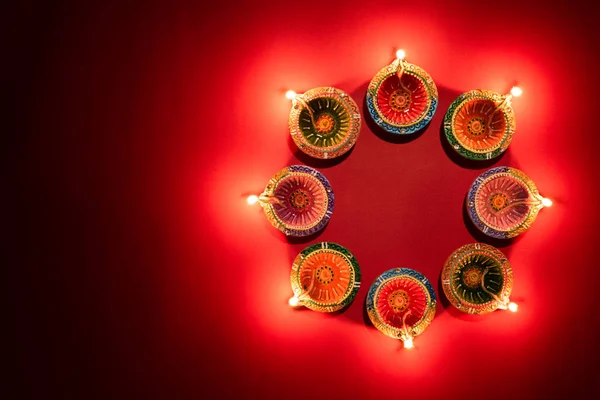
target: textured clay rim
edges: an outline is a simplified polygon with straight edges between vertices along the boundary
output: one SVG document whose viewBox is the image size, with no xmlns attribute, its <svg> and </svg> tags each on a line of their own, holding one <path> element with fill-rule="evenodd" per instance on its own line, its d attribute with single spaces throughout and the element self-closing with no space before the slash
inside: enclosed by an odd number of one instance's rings
<svg viewBox="0 0 600 400">
<path fill-rule="evenodd" d="M 483 221 L 479 216 L 476 206 L 476 198 L 480 189 L 484 184 L 498 175 L 508 175 L 519 180 L 525 186 L 532 196 L 539 196 L 538 190 L 534 182 L 523 172 L 515 168 L 502 166 L 492 168 L 486 171 L 476 178 L 469 190 L 467 194 L 466 204 L 468 213 L 471 220 L 476 227 L 485 234 L 491 237 L 499 239 L 509 239 L 517 236 L 526 231 L 533 224 L 542 206 L 531 206 L 529 210 L 529 214 L 521 224 L 513 230 L 507 231 L 499 230 Z"/>
<path fill-rule="evenodd" d="M 307 166 L 299 165 L 294 165 L 286 167 L 279 171 L 271 178 L 266 186 L 264 193 L 267 196 L 273 196 L 278 184 L 283 178 L 292 174 L 306 174 L 318 180 L 322 186 L 322 190 L 326 193 L 327 202 L 326 206 L 326 210 L 323 216 L 317 223 L 312 226 L 304 228 L 292 227 L 280 220 L 270 203 L 261 203 L 264 212 L 269 222 L 276 228 L 284 233 L 285 235 L 298 237 L 307 236 L 317 232 L 324 228 L 328 222 L 334 210 L 334 193 L 331 185 L 325 176 L 315 169 Z"/>
<path fill-rule="evenodd" d="M 489 149 L 481 150 L 472 149 L 465 146 L 457 137 L 455 130 L 455 123 L 457 115 L 465 104 L 476 99 L 487 100 L 500 104 L 506 97 L 494 91 L 480 89 L 465 92 L 452 102 L 444 117 L 444 129 L 445 135 L 451 147 L 459 154 L 467 159 L 476 160 L 488 160 L 496 157 L 503 153 L 509 146 L 512 140 L 516 127 L 514 112 L 511 106 L 507 105 L 500 110 L 505 119 L 505 131 L 501 141 L 495 146 Z"/>
<path fill-rule="evenodd" d="M 442 270 L 442 286 L 445 295 L 452 305 L 461 311 L 471 314 L 485 314 L 493 311 L 498 308 L 498 304 L 494 299 L 482 304 L 476 304 L 468 301 L 457 294 L 453 285 L 453 276 L 458 266 L 459 261 L 470 255 L 476 254 L 480 254 L 493 260 L 500 265 L 503 276 L 503 284 L 500 291 L 497 295 L 500 297 L 509 297 L 512 291 L 514 281 L 511 266 L 505 255 L 499 250 L 493 246 L 482 243 L 475 243 L 462 246 L 453 252 L 447 259 Z"/>
<path fill-rule="evenodd" d="M 421 318 L 417 323 L 408 328 L 409 332 L 413 337 L 422 333 L 432 321 L 435 316 L 436 310 L 436 299 L 435 292 L 429 280 L 423 275 L 416 271 L 406 268 L 394 268 L 386 271 L 378 277 L 374 281 L 369 290 L 366 301 L 367 312 L 372 323 L 377 329 L 387 336 L 394 338 L 401 338 L 404 334 L 401 329 L 390 325 L 384 322 L 380 316 L 376 307 L 377 301 L 381 288 L 385 286 L 389 281 L 400 278 L 410 279 L 422 289 L 427 297 L 426 309 Z"/>
<path fill-rule="evenodd" d="M 361 124 L 361 115 L 357 104 L 348 94 L 341 90 L 333 87 L 317 87 L 309 90 L 299 96 L 307 103 L 318 98 L 333 98 L 342 105 L 349 117 L 349 126 L 348 131 L 343 142 L 334 146 L 324 147 L 316 146 L 307 141 L 302 132 L 300 126 L 300 114 L 304 108 L 299 101 L 293 99 L 293 105 L 289 115 L 288 123 L 291 136 L 294 142 L 299 149 L 306 154 L 315 158 L 326 159 L 339 157 L 349 151 L 355 144 L 359 136 Z"/>
<path fill-rule="evenodd" d="M 293 262 L 290 279 L 293 292 L 296 297 L 301 298 L 301 304 L 312 310 L 322 312 L 335 312 L 349 305 L 354 299 L 360 287 L 361 279 L 361 274 L 359 265 L 356 259 L 350 251 L 344 247 L 336 243 L 330 242 L 322 242 L 307 247 L 299 253 Z M 331 253 L 342 258 L 348 267 L 350 272 L 350 276 L 347 288 L 343 296 L 339 301 L 333 302 L 320 302 L 310 297 L 306 296 L 302 298 L 303 289 L 300 280 L 300 272 L 305 261 L 310 257 L 320 253 Z"/>
<path fill-rule="evenodd" d="M 438 103 L 438 93 L 436 85 L 430 75 L 422 68 L 416 65 L 408 63 L 404 61 L 404 72 L 413 76 L 419 79 L 425 87 L 428 94 L 428 105 L 423 113 L 414 121 L 409 124 L 398 124 L 388 119 L 385 115 L 379 108 L 376 98 L 380 85 L 390 76 L 396 74 L 398 65 L 398 60 L 396 60 L 379 71 L 371 81 L 368 87 L 366 96 L 367 108 L 371 117 L 378 126 L 390 133 L 403 135 L 415 133 L 423 129 L 428 125 L 436 111 Z"/>
</svg>

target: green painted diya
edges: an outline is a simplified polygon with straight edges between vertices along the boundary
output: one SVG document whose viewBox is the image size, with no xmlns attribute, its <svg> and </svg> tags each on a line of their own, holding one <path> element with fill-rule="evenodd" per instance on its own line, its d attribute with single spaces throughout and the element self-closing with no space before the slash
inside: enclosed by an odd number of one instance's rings
<svg viewBox="0 0 600 400">
<path fill-rule="evenodd" d="M 292 107 L 289 117 L 289 126 L 291 137 L 300 150 L 310 156 L 321 159 L 325 159 L 338 157 L 349 151 L 357 141 L 360 132 L 361 116 L 357 104 L 351 97 L 344 92 L 333 87 L 319 87 L 295 96 L 292 100 Z"/>
<path fill-rule="evenodd" d="M 485 314 L 498 309 L 505 309 L 516 310 L 514 303 L 510 303 L 509 298 L 513 285 L 513 276 L 511 266 L 504 254 L 494 247 L 483 243 L 475 243 L 462 246 L 448 257 L 442 271 L 442 284 L 444 293 L 452 305 L 461 311 L 471 314 Z"/>
<path fill-rule="evenodd" d="M 292 265 L 291 276 L 291 284 L 294 296 L 289 303 L 295 306 L 304 306 L 315 311 L 324 312 L 332 312 L 340 310 L 350 304 L 354 299 L 360 287 L 361 275 L 358 262 L 349 250 L 338 244 L 330 242 L 322 242 L 307 247 L 296 257 Z"/>
<path fill-rule="evenodd" d="M 515 130 L 515 116 L 510 102 L 512 95 L 502 95 L 493 91 L 477 89 L 461 94 L 450 106 L 444 117 L 444 127 L 445 135 L 452 148 L 462 156 L 472 160 L 484 160 L 494 158 L 505 152 L 512 140 Z"/>
</svg>

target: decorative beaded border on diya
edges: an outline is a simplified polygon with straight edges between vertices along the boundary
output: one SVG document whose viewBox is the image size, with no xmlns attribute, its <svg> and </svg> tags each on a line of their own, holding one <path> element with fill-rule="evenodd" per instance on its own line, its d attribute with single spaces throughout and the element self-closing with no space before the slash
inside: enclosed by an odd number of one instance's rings
<svg viewBox="0 0 600 400">
<path fill-rule="evenodd" d="M 436 312 L 436 296 L 433 288 L 429 280 L 422 274 L 414 270 L 406 268 L 394 268 L 386 271 L 378 277 L 376 279 L 371 286 L 367 295 L 366 306 L 369 317 L 374 326 L 380 331 L 386 335 L 393 338 L 398 338 L 405 341 L 422 333 L 432 321 Z M 420 318 L 415 322 L 406 326 L 407 332 L 402 329 L 391 325 L 385 322 L 383 317 L 377 307 L 378 300 L 382 290 L 389 284 L 398 279 L 406 279 L 410 281 L 420 289 L 425 296 L 425 307 Z M 403 290 L 397 290 L 389 296 L 389 301 L 395 303 L 390 305 L 397 312 L 403 312 L 410 306 L 408 297 Z"/>
<path fill-rule="evenodd" d="M 322 312 L 332 312 L 340 310 L 350 304 L 354 299 L 360 287 L 361 279 L 361 274 L 358 262 L 349 250 L 338 244 L 330 242 L 322 242 L 307 247 L 296 257 L 293 263 L 290 277 L 292 289 L 300 304 L 312 310 Z"/>
<path fill-rule="evenodd" d="M 462 246 L 451 254 L 446 261 L 442 271 L 442 285 L 444 293 L 451 304 L 461 311 L 472 314 L 484 314 L 494 311 L 499 308 L 508 308 L 508 300 L 513 287 L 513 276 L 511 266 L 504 254 L 495 247 L 482 243 L 475 243 Z"/>
<path fill-rule="evenodd" d="M 427 126 L 433 117 L 437 108 L 438 102 L 438 93 L 436 85 L 430 75 L 422 68 L 416 65 L 408 63 L 403 60 L 396 59 L 396 60 L 378 72 L 371 81 L 367 90 L 366 100 L 368 112 L 376 124 L 389 133 L 404 135 L 405 134 L 412 134 L 421 130 Z M 399 69 L 399 63 L 403 63 L 403 73 L 415 78 L 424 86 L 427 97 L 426 105 L 418 117 L 408 123 L 399 123 L 394 121 L 386 115 L 378 103 L 377 98 L 380 89 L 383 83 L 390 77 L 397 74 Z M 405 108 L 408 101 L 410 101 L 405 90 L 399 88 L 395 92 L 390 94 L 390 102 L 395 103 L 389 106 L 396 110 L 401 110 Z M 401 100 L 399 103 L 397 99 Z"/>
<path fill-rule="evenodd" d="M 474 182 L 469 189 L 466 200 L 467 210 L 471 220 L 475 226 L 488 236 L 500 239 L 507 239 L 515 237 L 524 232 L 533 224 L 539 212 L 543 207 L 542 198 L 534 182 L 524 173 L 518 169 L 502 166 L 492 168 L 486 171 L 476 178 Z M 502 176 L 507 176 L 519 183 L 528 194 L 530 199 L 535 199 L 528 202 L 528 211 L 527 215 L 520 224 L 512 229 L 502 230 L 485 222 L 482 216 L 482 212 L 477 203 L 477 198 L 482 188 L 491 181 Z M 505 203 L 500 206 L 504 207 Z"/>
<path fill-rule="evenodd" d="M 293 104 L 289 116 L 289 128 L 292 139 L 301 151 L 308 155 L 316 158 L 325 159 L 338 157 L 349 151 L 357 141 L 360 132 L 361 120 L 361 115 L 357 104 L 350 96 L 341 90 L 333 87 L 318 87 L 296 96 L 293 100 Z"/>
<path fill-rule="evenodd" d="M 485 160 L 494 158 L 505 152 L 512 140 L 516 127 L 514 112 L 510 104 L 510 95 L 503 95 L 490 90 L 477 89 L 465 92 L 452 102 L 444 117 L 444 129 L 445 135 L 452 148 L 463 157 L 473 160 Z M 500 125 L 502 132 L 494 135 L 492 125 Z M 488 134 L 495 136 L 491 139 L 474 140 Z M 494 119 L 497 113 L 502 117 Z"/>
<path fill-rule="evenodd" d="M 267 200 L 261 201 L 260 203 L 269 222 L 276 228 L 283 232 L 285 235 L 298 237 L 311 235 L 323 229 L 328 222 L 334 210 L 334 193 L 331 185 L 325 176 L 315 169 L 307 166 L 299 165 L 292 165 L 277 172 L 268 182 L 263 193 L 261 194 L 260 199 L 273 199 L 278 185 L 283 179 L 293 175 L 304 175 L 313 180 L 321 190 L 326 203 L 322 213 L 312 224 L 298 228 L 288 224 L 279 217 L 275 211 L 273 204 Z"/>
</svg>

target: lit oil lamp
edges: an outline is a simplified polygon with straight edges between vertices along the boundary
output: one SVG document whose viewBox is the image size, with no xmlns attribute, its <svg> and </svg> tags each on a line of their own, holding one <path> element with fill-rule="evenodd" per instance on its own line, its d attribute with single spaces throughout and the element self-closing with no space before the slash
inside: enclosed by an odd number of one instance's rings
<svg viewBox="0 0 600 400">
<path fill-rule="evenodd" d="M 488 170 L 475 179 L 467 195 L 467 210 L 471 220 L 477 228 L 487 235 L 499 239 L 507 239 L 512 238 L 524 232 L 530 228 L 542 208 L 552 206 L 552 200 L 541 195 L 533 181 L 520 170 L 510 167 L 496 167 Z"/>
<path fill-rule="evenodd" d="M 514 112 L 511 103 L 512 98 L 520 96 L 522 92 L 521 88 L 514 86 L 508 94 L 504 95 L 488 90 L 472 90 L 462 94 L 451 104 L 444 118 L 444 127 L 445 135 L 451 147 L 460 155 L 471 160 L 488 160 L 499 156 L 507 149 L 511 142 L 516 128 Z"/>
<path fill-rule="evenodd" d="M 513 286 L 513 276 L 511 266 L 502 252 L 494 247 L 483 243 L 463 245 L 448 257 L 442 271 L 442 284 L 444 293 L 452 305 L 461 311 L 471 314 L 485 314 L 498 309 L 516 312 L 518 308 L 517 304 L 510 301 L 509 297 Z"/>
<path fill-rule="evenodd" d="M 289 117 L 289 126 L 291 137 L 300 150 L 311 157 L 323 159 L 336 158 L 346 153 L 353 147 L 357 140 L 360 132 L 361 118 L 360 112 L 357 104 L 348 94 L 334 87 L 317 87 L 302 94 L 298 94 L 292 90 L 286 91 L 286 97 L 292 101 L 292 107 Z"/>
<path fill-rule="evenodd" d="M 272 225 L 288 236 L 306 236 L 316 233 L 325 227 L 333 213 L 334 205 L 334 194 L 331 185 L 325 176 L 314 168 L 301 165 L 294 165 L 285 168 L 276 173 L 268 182 L 263 193 L 259 195 L 251 195 L 247 197 L 248 205 L 261 204 L 267 218 Z"/>
<path fill-rule="evenodd" d="M 395 268 L 385 272 L 375 279 L 368 292 L 366 305 L 369 318 L 375 327 L 387 336 L 402 340 L 404 347 L 408 349 L 414 347 L 413 339 L 425 330 L 433 320 L 436 310 L 436 296 L 430 281 L 420 273 L 411 269 L 403 268 Z"/>
<path fill-rule="evenodd" d="M 322 242 L 307 247 L 296 257 L 292 265 L 290 280 L 294 296 L 289 299 L 289 305 L 293 307 L 306 307 L 315 311 L 326 312 L 335 312 L 349 305 L 354 299 L 360 287 L 361 277 L 359 265 L 356 259 L 349 250 L 338 244 L 330 242 Z"/>
<path fill-rule="evenodd" d="M 396 59 L 377 73 L 368 86 L 366 99 L 368 112 L 375 123 L 389 133 L 403 135 L 419 132 L 429 124 L 437 108 L 438 100 L 438 94 L 436 86 L 431 77 L 425 70 L 420 67 L 405 61 L 406 52 L 401 49 L 396 52 Z"/>
</svg>

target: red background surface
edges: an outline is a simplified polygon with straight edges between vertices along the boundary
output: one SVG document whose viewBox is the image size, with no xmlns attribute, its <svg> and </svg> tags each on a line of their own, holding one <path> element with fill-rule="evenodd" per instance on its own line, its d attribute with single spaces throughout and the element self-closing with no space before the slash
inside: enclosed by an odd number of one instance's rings
<svg viewBox="0 0 600 400">
<path fill-rule="evenodd" d="M 418 395 L 422 398 L 592 398 L 599 394 L 599 348 L 596 334 L 598 267 L 595 261 L 598 186 L 597 77 L 598 34 L 593 9 L 576 2 L 377 2 L 350 1 L 340 2 L 126 2 L 35 6 L 23 3 L 7 33 L 8 77 L 16 94 L 9 110 L 19 126 L 7 139 L 16 203 L 26 211 L 9 215 L 16 224 L 8 244 L 15 261 L 9 265 L 10 307 L 14 312 L 15 368 L 20 398 L 382 398 Z M 513 101 L 518 131 L 506 155 L 485 166 L 508 165 L 524 170 L 556 205 L 543 210 L 530 231 L 502 247 L 514 267 L 515 282 L 512 299 L 520 304 L 519 313 L 498 312 L 478 317 L 465 316 L 444 303 L 438 280 L 445 259 L 455 248 L 480 239 L 464 219 L 462 208 L 468 185 L 484 170 L 453 159 L 445 152 L 439 129 L 447 106 L 462 92 L 480 87 L 506 93 L 517 82 L 525 94 Z M 283 92 L 331 85 L 348 92 L 363 108 L 366 86 L 374 74 L 393 59 L 396 48 L 405 48 L 408 60 L 428 70 L 439 88 L 439 107 L 429 129 L 413 140 L 391 141 L 372 132 L 365 117 L 355 149 L 340 162 L 318 163 L 301 156 L 290 140 L 287 123 L 290 104 Z M 261 192 L 269 177 L 284 166 L 301 163 L 316 166 L 328 177 L 336 193 L 336 210 L 326 230 L 309 241 L 290 241 L 269 225 L 259 207 L 245 205 L 245 195 Z M 319 241 L 335 241 L 351 250 L 361 265 L 363 284 L 353 304 L 338 316 L 288 308 L 290 262 L 303 247 Z M 383 271 L 396 267 L 416 268 L 431 280 L 440 299 L 435 320 L 409 351 L 372 327 L 364 313 L 364 300 L 370 284 Z"/>
</svg>

